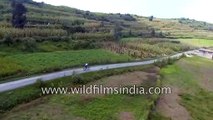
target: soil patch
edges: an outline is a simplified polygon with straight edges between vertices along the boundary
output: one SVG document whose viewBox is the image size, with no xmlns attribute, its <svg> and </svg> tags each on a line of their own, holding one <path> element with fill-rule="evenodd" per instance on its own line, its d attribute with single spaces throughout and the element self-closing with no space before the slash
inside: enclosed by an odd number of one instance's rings
<svg viewBox="0 0 213 120">
<path fill-rule="evenodd" d="M 168 94 L 162 95 L 159 99 L 157 103 L 157 111 L 164 116 L 169 118 L 173 120 L 190 120 L 190 115 L 186 109 L 182 106 L 179 103 L 180 99 L 181 99 L 179 95 L 180 94 L 180 90 L 179 89 L 175 87 L 171 87 L 172 89 L 172 94 Z"/>
<path fill-rule="evenodd" d="M 129 112 L 121 112 L 119 115 L 119 120 L 135 120 L 133 113 Z"/>
</svg>

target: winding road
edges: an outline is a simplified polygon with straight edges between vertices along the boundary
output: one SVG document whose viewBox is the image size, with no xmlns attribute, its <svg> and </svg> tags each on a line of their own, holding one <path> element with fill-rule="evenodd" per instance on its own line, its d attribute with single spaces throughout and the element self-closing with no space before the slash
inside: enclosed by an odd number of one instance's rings
<svg viewBox="0 0 213 120">
<path fill-rule="evenodd" d="M 127 67 L 138 66 L 153 64 L 156 61 L 161 59 L 155 59 L 153 60 L 152 60 L 140 62 L 123 63 L 115 64 L 101 65 L 89 67 L 91 68 L 87 71 L 84 71 L 82 68 L 70 69 L 57 72 L 50 73 L 42 75 L 40 75 L 33 77 L 26 78 L 10 82 L 0 84 L 0 92 L 3 92 L 16 89 L 19 88 L 33 84 L 38 80 L 47 81 L 68 76 L 72 76 L 74 74 L 81 74 L 83 73 L 97 71 L 111 69 Z M 185 53 L 186 54 L 190 54 L 195 53 L 194 50 L 193 51 L 189 51 L 181 53 L 176 54 L 168 57 L 172 58 L 177 58 L 181 56 Z M 169 58 L 167 57 L 163 57 L 165 58 L 160 58 L 162 59 Z"/>
</svg>

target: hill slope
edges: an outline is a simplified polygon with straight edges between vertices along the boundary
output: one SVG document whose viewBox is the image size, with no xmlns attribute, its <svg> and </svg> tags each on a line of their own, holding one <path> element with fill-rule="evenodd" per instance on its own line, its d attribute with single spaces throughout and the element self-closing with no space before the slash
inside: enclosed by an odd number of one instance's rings
<svg viewBox="0 0 213 120">
<path fill-rule="evenodd" d="M 11 9 L 10 4 L 11 0 L 0 0 L 0 7 L 1 5 L 0 13 L 2 14 L 0 17 L 0 39 L 3 39 L 7 34 L 11 35 L 11 37 L 16 38 L 32 37 L 38 41 L 46 40 L 50 39 L 54 40 L 67 39 L 68 36 L 74 39 L 79 39 L 83 40 L 87 39 L 98 40 L 113 40 L 115 31 L 121 32 L 121 37 L 134 37 L 132 36 L 141 37 L 153 37 L 153 28 L 156 34 L 155 37 L 163 37 L 161 36 L 177 38 L 181 37 L 183 38 L 187 37 L 206 38 L 213 38 L 213 32 L 211 32 L 212 24 L 197 21 L 188 19 L 154 19 L 153 21 L 149 21 L 149 18 L 143 17 L 127 14 L 115 14 L 93 13 L 88 11 L 84 11 L 76 9 L 63 6 L 54 6 L 43 3 L 38 3 L 31 0 L 22 0 L 27 9 L 27 24 L 23 30 L 19 30 L 12 28 L 10 24 L 11 18 Z"/>
</svg>

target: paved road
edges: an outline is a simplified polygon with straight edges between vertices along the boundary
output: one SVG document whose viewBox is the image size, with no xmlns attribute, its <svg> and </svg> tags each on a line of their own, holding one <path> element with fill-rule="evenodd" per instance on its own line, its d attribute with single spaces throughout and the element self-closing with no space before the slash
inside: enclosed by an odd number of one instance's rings
<svg viewBox="0 0 213 120">
<path fill-rule="evenodd" d="M 109 69 L 120 68 L 127 67 L 138 66 L 152 64 L 156 61 L 158 60 L 156 59 L 154 60 L 152 60 L 140 62 L 122 63 L 118 64 L 114 64 L 104 65 L 94 66 L 90 67 L 89 71 L 83 71 L 83 69 L 81 68 L 65 70 L 57 72 L 55 72 L 51 73 L 28 78 L 22 79 L 15 81 L 5 83 L 1 84 L 0 85 L 0 92 L 2 92 L 12 90 L 23 87 L 29 85 L 33 84 L 38 80 L 47 81 L 68 76 L 72 76 L 74 74 L 81 74 L 83 73 L 97 71 Z M 169 57 L 172 58 L 180 57 L 180 56 L 184 53 L 179 53 L 177 54 Z M 187 52 L 183 52 L 186 53 L 194 53 L 194 51 L 189 51 Z M 162 57 L 161 59 L 163 59 Z"/>
</svg>

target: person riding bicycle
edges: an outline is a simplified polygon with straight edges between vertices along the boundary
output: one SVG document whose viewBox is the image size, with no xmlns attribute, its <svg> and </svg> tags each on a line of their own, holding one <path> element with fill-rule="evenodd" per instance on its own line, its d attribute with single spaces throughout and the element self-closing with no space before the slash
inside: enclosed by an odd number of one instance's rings
<svg viewBox="0 0 213 120">
<path fill-rule="evenodd" d="M 87 70 L 89 66 L 89 64 L 87 62 L 84 66 L 84 70 Z"/>
</svg>

